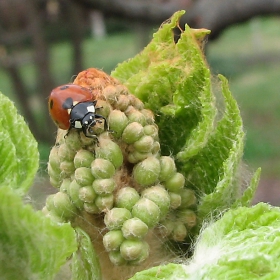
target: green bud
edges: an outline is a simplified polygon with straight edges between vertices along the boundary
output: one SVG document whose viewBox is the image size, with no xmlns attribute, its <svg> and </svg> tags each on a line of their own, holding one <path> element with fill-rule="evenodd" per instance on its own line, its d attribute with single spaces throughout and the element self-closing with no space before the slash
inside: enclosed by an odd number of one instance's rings
<svg viewBox="0 0 280 280">
<path fill-rule="evenodd" d="M 103 244 L 107 252 L 119 250 L 120 247 L 123 241 L 125 240 L 123 234 L 121 230 L 113 230 L 106 233 L 103 238 Z"/>
<path fill-rule="evenodd" d="M 187 231 L 186 227 L 185 226 L 182 222 L 176 222 L 172 233 L 172 237 L 174 241 L 180 242 L 184 241 L 186 237 L 188 232 Z"/>
<path fill-rule="evenodd" d="M 115 108 L 121 111 L 125 111 L 130 104 L 130 99 L 128 98 L 129 97 L 123 94 L 121 94 L 117 99 L 117 103 L 115 104 Z"/>
<path fill-rule="evenodd" d="M 168 193 L 162 186 L 158 185 L 145 189 L 142 193 L 142 197 L 148 198 L 148 199 L 152 201 L 159 207 L 161 215 L 160 214 L 161 218 L 165 217 L 169 210 L 170 204 L 170 197 Z"/>
<path fill-rule="evenodd" d="M 100 137 L 99 145 L 95 148 L 96 157 L 99 158 L 105 159 L 109 161 L 114 165 L 116 169 L 120 167 L 122 165 L 123 161 L 123 157 L 122 152 L 119 146 L 114 142 L 111 139 L 107 138 Z"/>
<path fill-rule="evenodd" d="M 153 155 L 154 153 L 154 155 L 158 153 L 160 150 L 160 145 L 158 141 L 155 141 L 153 144 L 152 150 L 151 151 Z"/>
<path fill-rule="evenodd" d="M 74 173 L 75 169 L 74 163 L 70 161 L 62 161 L 60 164 L 60 168 L 62 172 L 63 172 L 69 176 Z"/>
<path fill-rule="evenodd" d="M 79 195 L 79 191 L 81 187 L 77 182 L 78 181 L 74 180 L 70 183 L 68 190 L 68 194 L 70 197 L 70 198 L 74 204 L 77 208 L 82 209 L 83 207 L 83 202 L 80 200 Z"/>
<path fill-rule="evenodd" d="M 84 210 L 88 213 L 91 214 L 96 214 L 100 213 L 100 211 L 98 207 L 97 207 L 95 203 L 89 203 L 85 202 L 83 205 Z"/>
<path fill-rule="evenodd" d="M 59 147 L 55 146 L 51 149 L 49 157 L 48 167 L 50 166 L 53 171 L 56 172 L 60 172 L 60 168 L 59 167 L 60 163 L 60 159 L 58 155 L 58 148 Z"/>
<path fill-rule="evenodd" d="M 80 167 L 75 170 L 75 174 L 74 175 L 75 179 L 79 185 L 83 186 L 87 186 L 91 185 L 94 179 L 94 178 L 91 172 L 91 169 L 86 167 Z"/>
<path fill-rule="evenodd" d="M 146 249 L 145 242 L 141 240 L 135 239 L 131 240 L 126 240 L 121 244 L 120 249 L 121 256 L 126 260 L 130 261 L 138 259 L 142 254 L 144 249 Z"/>
<path fill-rule="evenodd" d="M 95 203 L 101 213 L 102 212 L 107 211 L 107 210 L 112 208 L 114 203 L 114 198 L 113 194 L 110 194 L 102 196 L 97 196 Z"/>
<path fill-rule="evenodd" d="M 51 194 L 50 196 L 49 194 L 46 200 L 46 207 L 48 211 L 50 211 L 54 209 L 54 205 L 53 201 L 54 197 L 55 194 Z"/>
<path fill-rule="evenodd" d="M 118 266 L 123 265 L 124 265 L 128 262 L 120 255 L 122 254 L 118 251 L 112 251 L 110 252 L 109 253 L 109 258 L 112 263 Z"/>
<path fill-rule="evenodd" d="M 161 156 L 160 159 L 160 167 L 161 169 L 159 177 L 160 181 L 166 181 L 170 178 L 175 175 L 176 171 L 176 168 L 174 160 L 171 157 L 167 156 Z"/>
<path fill-rule="evenodd" d="M 160 210 L 158 206 L 152 201 L 144 197 L 145 198 L 142 198 L 134 205 L 132 209 L 132 213 L 133 217 L 136 217 L 143 221 L 150 228 L 152 228 L 159 222 L 160 218 Z"/>
<path fill-rule="evenodd" d="M 62 144 L 58 147 L 58 156 L 60 159 L 60 161 L 73 161 L 75 155 L 75 151 L 70 148 L 69 147 L 69 146 L 64 143 Z"/>
<path fill-rule="evenodd" d="M 110 105 L 106 101 L 98 99 L 97 105 L 95 106 L 99 109 L 96 109 L 97 114 L 101 115 L 106 118 L 108 118 L 109 115 L 112 109 Z"/>
<path fill-rule="evenodd" d="M 140 110 L 144 109 L 144 105 L 142 101 L 135 96 L 131 94 L 129 96 L 128 94 L 129 101 L 130 99 L 130 104 L 135 108 L 139 110 Z"/>
<path fill-rule="evenodd" d="M 143 241 L 143 247 L 142 251 L 137 259 L 130 261 L 129 260 L 129 265 L 131 265 L 135 266 L 140 264 L 148 258 L 149 254 L 149 244 L 147 242 Z"/>
<path fill-rule="evenodd" d="M 149 157 L 146 159 L 134 166 L 133 171 L 133 176 L 135 181 L 139 184 L 143 186 L 146 186 L 151 185 L 157 182 L 160 172 L 160 164 L 158 159 L 154 157 Z"/>
<path fill-rule="evenodd" d="M 90 167 L 91 163 L 94 159 L 94 155 L 93 153 L 89 151 L 84 149 L 80 149 L 76 154 L 74 158 L 74 164 L 75 168 L 84 167 Z"/>
<path fill-rule="evenodd" d="M 169 192 L 170 200 L 170 208 L 173 209 L 178 209 L 176 208 L 180 207 L 181 203 L 181 198 L 180 194 L 176 193 Z"/>
<path fill-rule="evenodd" d="M 121 95 L 128 95 L 129 93 L 129 91 L 127 87 L 121 84 L 115 86 L 116 90 L 117 93 Z"/>
<path fill-rule="evenodd" d="M 159 228 L 160 233 L 163 239 L 164 238 L 165 238 L 171 235 L 175 226 L 175 222 L 173 220 L 167 219 L 163 221 Z"/>
<path fill-rule="evenodd" d="M 80 137 L 79 133 L 75 130 L 71 130 L 68 134 L 66 138 L 65 136 L 65 142 L 66 144 L 69 148 L 70 149 L 74 151 L 75 151 L 79 150 L 81 146 Z"/>
<path fill-rule="evenodd" d="M 115 196 L 115 203 L 117 207 L 122 208 L 127 208 L 130 212 L 132 208 L 140 198 L 139 194 L 138 193 L 134 188 L 128 187 L 124 187 L 117 192 Z"/>
<path fill-rule="evenodd" d="M 183 189 L 185 182 L 185 178 L 182 174 L 177 172 L 171 178 L 164 182 L 165 188 L 172 192 L 178 193 L 181 189 Z"/>
<path fill-rule="evenodd" d="M 112 179 L 97 179 L 93 182 L 92 186 L 95 192 L 99 195 L 104 195 L 112 193 L 116 187 L 116 184 L 114 180 Z"/>
<path fill-rule="evenodd" d="M 91 203 L 93 203 L 94 199 L 96 198 L 96 194 L 93 189 L 92 186 L 86 186 L 79 189 L 79 199 L 84 202 Z"/>
<path fill-rule="evenodd" d="M 127 159 L 130 163 L 134 163 L 134 164 L 144 160 L 145 159 L 151 156 L 152 156 L 152 154 L 148 152 L 149 153 L 142 153 L 135 150 L 136 151 L 132 151 L 134 152 L 128 154 Z"/>
<path fill-rule="evenodd" d="M 57 179 L 53 177 L 52 178 L 50 174 L 50 179 L 49 180 L 51 185 L 56 188 L 60 188 L 61 180 L 59 179 Z"/>
<path fill-rule="evenodd" d="M 131 218 L 131 212 L 128 210 L 124 208 L 112 208 L 111 210 L 107 212 L 104 218 L 104 222 L 106 226 L 109 230 L 121 229 L 122 226 L 124 222 L 125 221 Z"/>
<path fill-rule="evenodd" d="M 143 136 L 133 144 L 134 147 L 138 152 L 143 153 L 147 153 L 151 151 L 153 147 L 154 141 L 154 139 L 150 136 Z"/>
<path fill-rule="evenodd" d="M 146 235 L 148 231 L 148 227 L 143 221 L 138 218 L 132 218 L 127 220 L 123 223 L 123 225 L 121 229 L 123 234 L 123 236 L 127 239 L 132 239 L 136 238 L 141 239 Z"/>
<path fill-rule="evenodd" d="M 91 165 L 91 171 L 93 176 L 97 179 L 102 179 L 111 178 L 115 173 L 115 168 L 113 164 L 108 160 L 100 158 L 98 158 L 94 160 Z"/>
<path fill-rule="evenodd" d="M 144 115 L 136 109 L 133 107 L 131 106 L 130 105 L 126 111 L 126 114 L 130 123 L 135 122 L 139 123 L 143 126 L 146 125 L 146 119 Z"/>
<path fill-rule="evenodd" d="M 152 138 L 157 140 L 158 138 L 158 129 L 156 125 L 147 125 L 143 128 L 144 130 L 144 134 L 152 137 Z"/>
<path fill-rule="evenodd" d="M 197 223 L 197 217 L 194 211 L 188 209 L 184 209 L 179 211 L 178 210 L 177 216 L 179 221 L 186 225 L 186 227 L 190 229 L 190 228 L 194 227 Z"/>
<path fill-rule="evenodd" d="M 139 123 L 135 122 L 131 122 L 133 123 L 128 124 L 126 128 L 124 130 L 122 134 L 122 139 L 125 143 L 130 144 L 131 144 L 135 142 L 139 139 L 144 135 L 143 128 L 143 126 Z"/>
<path fill-rule="evenodd" d="M 194 191 L 190 189 L 185 188 L 179 191 L 180 196 L 181 194 L 182 202 L 180 208 L 188 208 L 195 207 L 197 203 L 197 199 Z"/>
<path fill-rule="evenodd" d="M 60 192 L 68 192 L 68 191 L 71 181 L 69 178 L 65 178 L 67 179 L 63 179 L 63 180 L 60 187 Z"/>
<path fill-rule="evenodd" d="M 152 111 L 147 109 L 142 109 L 140 112 L 145 116 L 146 120 L 147 123 L 150 124 L 154 124 L 154 115 Z"/>
<path fill-rule="evenodd" d="M 66 193 L 58 192 L 53 197 L 53 203 L 54 209 L 50 209 L 54 211 L 55 211 L 56 215 L 63 218 L 68 219 L 72 218 L 76 213 L 76 209 L 74 205 L 72 203 L 69 197 Z"/>
<path fill-rule="evenodd" d="M 111 104 L 114 104 L 117 100 L 117 98 L 120 94 L 116 91 L 116 87 L 112 85 L 108 85 L 108 86 L 104 88 L 102 93 L 106 100 L 107 101 Z"/>
<path fill-rule="evenodd" d="M 58 181 L 61 179 L 61 175 L 60 177 L 61 171 L 59 167 L 57 168 L 59 169 L 53 169 L 51 165 L 50 164 L 49 162 L 48 165 L 48 173 L 50 177 Z"/>
<path fill-rule="evenodd" d="M 120 138 L 122 134 L 123 130 L 124 130 L 128 123 L 128 119 L 126 115 L 122 112 L 119 110 L 113 110 L 110 114 L 108 118 L 108 122 L 110 130 L 111 130 L 114 132 L 113 136 L 117 138 Z"/>
</svg>

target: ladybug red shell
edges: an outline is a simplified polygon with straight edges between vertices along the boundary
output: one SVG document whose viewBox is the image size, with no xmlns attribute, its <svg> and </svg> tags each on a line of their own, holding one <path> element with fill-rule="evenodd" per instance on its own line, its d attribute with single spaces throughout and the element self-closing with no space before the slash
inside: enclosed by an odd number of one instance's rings
<svg viewBox="0 0 280 280">
<path fill-rule="evenodd" d="M 59 128 L 69 131 L 71 128 L 82 129 L 86 137 L 97 137 L 93 135 L 91 129 L 97 122 L 102 123 L 100 119 L 104 120 L 105 129 L 107 129 L 107 124 L 106 119 L 102 116 L 95 113 L 97 109 L 101 109 L 95 107 L 98 100 L 93 100 L 94 96 L 90 90 L 81 86 L 73 84 L 66 84 L 53 89 L 50 95 L 48 105 L 50 114 L 52 118 Z"/>
</svg>

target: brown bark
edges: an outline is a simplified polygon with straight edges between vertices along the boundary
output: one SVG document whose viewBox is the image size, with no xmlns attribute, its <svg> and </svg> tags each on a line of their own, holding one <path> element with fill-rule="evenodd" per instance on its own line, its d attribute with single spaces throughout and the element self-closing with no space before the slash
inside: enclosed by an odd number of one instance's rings
<svg viewBox="0 0 280 280">
<path fill-rule="evenodd" d="M 211 30 L 212 38 L 217 37 L 224 29 L 233 24 L 245 21 L 255 16 L 270 15 L 276 15 L 280 13 L 280 0 L 195 0 L 129 0 L 73 0 L 85 5 L 89 8 L 98 9 L 108 16 L 120 17 L 135 20 L 145 20 L 146 22 L 161 23 L 171 16 L 174 12 L 182 9 L 187 11 L 186 15 L 183 17 L 182 22 L 187 23 L 194 28 L 206 28 Z"/>
</svg>

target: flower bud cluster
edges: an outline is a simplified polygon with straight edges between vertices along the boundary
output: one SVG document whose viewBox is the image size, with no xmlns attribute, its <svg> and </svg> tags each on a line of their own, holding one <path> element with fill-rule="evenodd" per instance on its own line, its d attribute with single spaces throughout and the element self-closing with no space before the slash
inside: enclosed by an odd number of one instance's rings
<svg viewBox="0 0 280 280">
<path fill-rule="evenodd" d="M 160 147 L 158 135 L 158 128 L 155 123 L 153 113 L 145 108 L 142 102 L 128 91 L 123 85 L 105 85 L 100 92 L 97 107 L 100 107 L 98 113 L 106 118 L 109 126 L 109 131 L 104 131 L 104 124 L 98 124 L 93 127 L 96 139 L 85 137 L 82 132 L 72 129 L 66 136 L 66 131 L 59 130 L 56 144 L 51 150 L 49 159 L 48 168 L 51 184 L 60 191 L 48 197 L 43 211 L 58 222 L 71 221 L 84 211 L 91 215 L 104 215 L 103 244 L 112 262 L 117 265 L 127 264 L 135 265 L 144 261 L 149 256 L 149 246 L 146 239 L 149 230 L 159 227 L 162 236 L 177 241 L 182 241 L 188 236 L 189 232 L 196 224 L 196 216 L 195 211 L 196 199 L 193 191 L 185 188 L 185 177 L 177 171 L 175 163 L 172 157 L 160 155 Z"/>
</svg>

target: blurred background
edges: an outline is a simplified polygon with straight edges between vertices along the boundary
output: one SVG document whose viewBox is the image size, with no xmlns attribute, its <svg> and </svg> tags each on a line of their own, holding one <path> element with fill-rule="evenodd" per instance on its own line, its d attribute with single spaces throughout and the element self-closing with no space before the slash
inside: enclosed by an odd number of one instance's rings
<svg viewBox="0 0 280 280">
<path fill-rule="evenodd" d="M 261 183 L 254 202 L 265 201 L 275 205 L 280 205 L 280 98 L 279 94 L 280 82 L 280 0 L 148 0 L 0 0 L 0 91 L 14 101 L 17 107 L 26 120 L 39 145 L 41 166 L 36 184 L 48 184 L 41 178 L 45 176 L 49 150 L 54 143 L 56 129 L 48 114 L 47 102 L 50 91 L 58 85 L 71 82 L 77 73 L 89 67 L 96 67 L 108 73 L 119 63 L 135 55 L 149 42 L 161 23 L 170 17 L 175 11 L 183 9 L 188 11 L 182 20 L 182 26 L 187 23 L 194 28 L 206 28 L 212 31 L 205 48 L 206 57 L 214 74 L 221 73 L 229 79 L 231 90 L 239 104 L 244 121 L 244 126 L 247 134 L 244 158 L 245 163 L 252 173 L 257 167 L 262 167 Z"/>
</svg>

